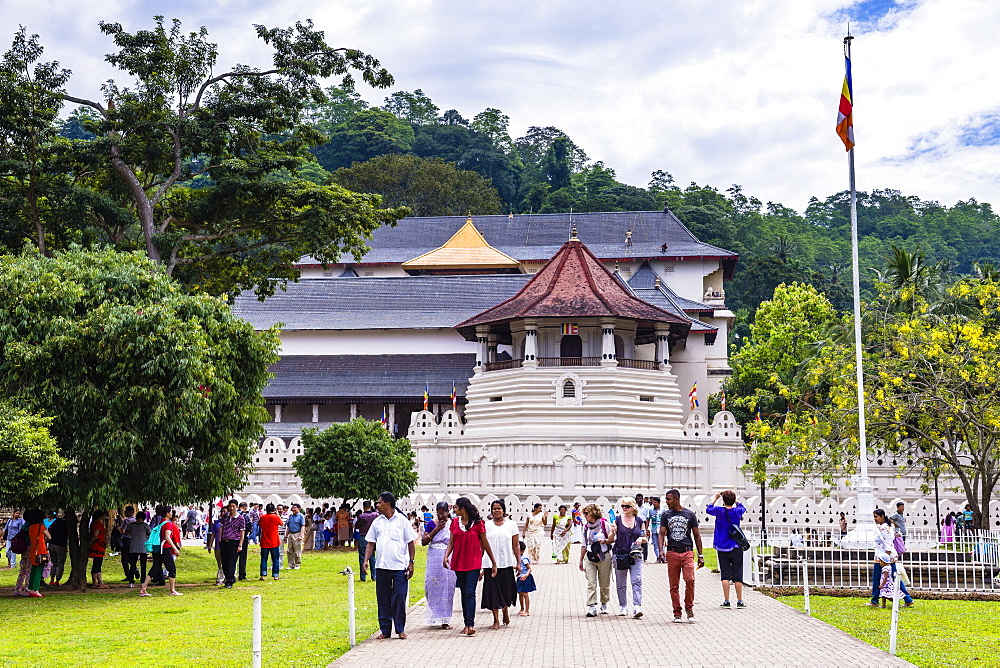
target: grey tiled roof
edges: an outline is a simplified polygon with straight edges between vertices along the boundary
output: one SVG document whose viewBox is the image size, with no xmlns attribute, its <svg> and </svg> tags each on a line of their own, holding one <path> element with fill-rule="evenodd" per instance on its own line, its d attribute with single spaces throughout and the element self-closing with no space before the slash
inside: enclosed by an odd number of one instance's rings
<svg viewBox="0 0 1000 668">
<path fill-rule="evenodd" d="M 343 330 L 449 328 L 501 302 L 517 293 L 532 276 L 524 274 L 501 274 L 497 275 L 344 278 L 338 279 L 303 279 L 261 302 L 249 291 L 237 297 L 233 308 L 236 315 L 248 321 L 260 330 L 281 322 L 286 330 Z"/>
<path fill-rule="evenodd" d="M 468 353 L 405 355 L 351 355 L 285 356 L 270 368 L 275 375 L 263 392 L 266 400 L 285 399 L 297 400 L 312 399 L 345 400 L 376 399 L 421 400 L 427 382 L 432 401 L 449 401 L 454 381 L 458 396 L 464 398 L 469 378 L 473 373 L 476 355 Z"/>
<path fill-rule="evenodd" d="M 714 332 L 718 330 L 716 326 L 705 323 L 692 317 L 685 311 L 713 311 L 714 307 L 690 300 L 679 296 L 668 287 L 662 279 L 658 287 L 655 282 L 656 274 L 645 261 L 627 282 L 633 293 L 641 299 L 674 314 L 679 315 L 691 321 L 691 332 Z"/>
<path fill-rule="evenodd" d="M 669 211 L 638 212 L 574 213 L 571 220 L 569 213 L 549 214 L 493 215 L 473 216 L 473 223 L 491 246 L 520 261 L 545 261 L 552 257 L 569 238 L 572 225 L 576 225 L 579 239 L 601 259 L 651 257 L 668 259 L 675 258 L 718 257 L 735 264 L 737 257 L 735 253 L 701 242 Z M 383 227 L 376 230 L 369 244 L 371 251 L 359 262 L 367 264 L 398 264 L 440 247 L 457 231 L 466 220 L 466 216 L 441 216 L 437 217 L 412 217 L 401 220 L 396 227 Z M 625 249 L 625 232 L 632 229 L 632 248 Z M 299 262 L 303 265 L 318 264 L 313 258 L 305 257 Z M 346 255 L 341 261 L 348 263 L 358 261 Z M 660 248 L 665 242 L 669 246 L 664 253 Z"/>
</svg>

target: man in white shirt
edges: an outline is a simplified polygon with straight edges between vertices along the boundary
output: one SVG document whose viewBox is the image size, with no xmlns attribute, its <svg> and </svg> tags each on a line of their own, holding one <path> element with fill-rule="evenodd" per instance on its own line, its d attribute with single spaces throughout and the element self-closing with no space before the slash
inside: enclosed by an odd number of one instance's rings
<svg viewBox="0 0 1000 668">
<path fill-rule="evenodd" d="M 650 523 L 651 515 L 654 511 L 650 503 L 645 502 L 643 493 L 636 493 L 634 496 L 637 506 L 637 515 L 642 524 L 646 537 L 650 539 Z M 648 557 L 648 547 L 649 541 L 647 540 L 642 545 L 643 558 L 644 562 Z"/>
<path fill-rule="evenodd" d="M 413 576 L 416 534 L 409 520 L 396 510 L 396 497 L 387 491 L 379 495 L 377 507 L 380 514 L 372 523 L 366 535 L 367 545 L 364 559 L 361 564 L 362 578 L 367 573 L 368 561 L 375 553 L 376 585 L 379 624 L 381 632 L 378 639 L 390 638 L 394 627 L 399 638 L 406 639 L 405 627 L 408 592 L 408 580 Z"/>
</svg>

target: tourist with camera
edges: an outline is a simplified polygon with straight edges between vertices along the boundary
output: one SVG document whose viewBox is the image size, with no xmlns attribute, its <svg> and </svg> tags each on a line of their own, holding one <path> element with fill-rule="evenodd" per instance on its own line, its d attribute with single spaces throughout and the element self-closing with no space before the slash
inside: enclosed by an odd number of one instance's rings
<svg viewBox="0 0 1000 668">
<path fill-rule="evenodd" d="M 610 553 L 612 530 L 610 524 L 603 516 L 601 509 L 595 504 L 589 504 L 583 510 L 585 521 L 583 532 L 583 542 L 581 546 L 579 568 L 586 574 L 588 596 L 587 601 L 587 617 L 596 617 L 598 613 L 597 607 L 598 597 L 598 584 L 600 588 L 600 614 L 607 614 L 607 605 L 610 599 L 610 584 L 612 561 Z"/>
<path fill-rule="evenodd" d="M 616 574 L 617 593 L 620 607 L 619 616 L 627 616 L 627 594 L 626 587 L 627 581 L 631 581 L 633 612 L 633 618 L 641 618 L 643 614 L 641 609 L 642 599 L 642 575 L 643 559 L 642 544 L 646 542 L 644 525 L 638 514 L 638 508 L 634 497 L 622 497 L 619 503 L 622 513 L 616 519 L 612 530 L 613 556 Z"/>
</svg>

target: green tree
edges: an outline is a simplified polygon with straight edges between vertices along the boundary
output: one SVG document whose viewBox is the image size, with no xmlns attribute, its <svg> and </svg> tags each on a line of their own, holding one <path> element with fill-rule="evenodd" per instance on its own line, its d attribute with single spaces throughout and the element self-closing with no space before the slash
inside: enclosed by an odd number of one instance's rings
<svg viewBox="0 0 1000 668">
<path fill-rule="evenodd" d="M 414 140 L 414 131 L 410 124 L 382 109 L 372 108 L 356 113 L 331 131 L 328 142 L 312 149 L 320 165 L 327 170 L 331 171 L 386 154 L 398 154 L 408 152 L 412 147 Z"/>
<path fill-rule="evenodd" d="M 109 250 L 90 252 L 75 250 L 44 257 L 34 253 L 0 257 L 0 392 L 17 408 L 52 419 L 48 428 L 71 467 L 57 475 L 56 484 L 36 500 L 45 507 L 64 508 L 70 527 L 71 582 L 82 586 L 85 580 L 87 538 L 78 534 L 77 515 L 82 512 L 81 526 L 88 526 L 89 512 L 96 508 L 113 508 L 129 502 L 204 502 L 242 488 L 253 467 L 252 459 L 266 419 L 262 396 L 279 343 L 276 331 L 255 332 L 250 324 L 234 316 L 225 302 L 215 296 L 186 294 L 158 265 L 139 252 L 125 254 Z"/>
<path fill-rule="evenodd" d="M 357 418 L 347 423 L 336 423 L 324 430 L 304 429 L 302 436 L 302 451 L 293 464 L 307 494 L 317 498 L 325 497 L 340 498 L 352 505 L 356 500 L 373 499 L 381 492 L 388 491 L 399 497 L 408 495 L 416 485 L 415 457 L 408 439 L 393 439 L 380 422 Z"/>
<path fill-rule="evenodd" d="M 304 120 L 305 106 L 326 100 L 320 79 L 341 76 L 345 87 L 353 84 L 352 71 L 374 86 L 389 86 L 393 80 L 374 58 L 354 49 L 333 48 L 309 21 L 282 30 L 256 26 L 257 35 L 271 51 L 272 68 L 260 70 L 241 65 L 218 69 L 218 49 L 204 28 L 185 35 L 178 20 L 168 26 L 157 16 L 154 29 L 128 33 L 120 24 L 101 22 L 100 28 L 118 47 L 105 60 L 133 82 L 127 88 L 108 80 L 97 99 L 78 98 L 64 90 L 69 73 L 53 63 L 40 62 L 42 50 L 36 38 L 19 33 L 7 55 L 1 86 L 11 93 L 0 94 L 1 115 L 12 118 L 11 105 L 21 105 L 23 113 L 16 118 L 18 131 L 43 147 L 51 145 L 52 114 L 59 109 L 53 100 L 67 101 L 90 108 L 99 118 L 82 124 L 97 140 L 70 142 L 65 166 L 43 155 L 39 164 L 57 173 L 74 175 L 75 185 L 93 188 L 95 201 L 104 196 L 132 218 L 132 229 L 102 240 L 124 250 L 137 247 L 187 284 L 221 293 L 255 286 L 262 295 L 275 288 L 272 278 L 296 278 L 295 262 L 305 253 L 330 262 L 346 251 L 360 252 L 368 235 L 379 226 L 397 220 L 402 212 L 380 209 L 377 199 L 354 195 L 335 185 L 321 186 L 302 179 L 269 179 L 270 175 L 283 169 L 293 173 L 306 158 L 306 149 L 322 142 L 324 136 Z M 58 210 L 47 216 L 21 215 L 22 228 L 42 227 L 31 235 L 42 252 L 49 244 L 50 227 L 61 224 Z M 44 193 L 23 192 L 22 213 L 45 206 Z M 90 218 L 106 217 L 93 202 L 82 202 Z M 24 95 L 36 97 L 40 103 L 25 106 L 19 98 Z"/>
<path fill-rule="evenodd" d="M 475 172 L 459 169 L 453 164 L 438 158 L 421 158 L 411 155 L 383 155 L 353 166 L 335 171 L 330 178 L 346 188 L 359 192 L 377 193 L 391 206 L 409 208 L 416 216 L 483 214 L 495 214 L 500 212 L 500 200 L 496 190 L 487 179 Z"/>
<path fill-rule="evenodd" d="M 498 109 L 490 107 L 474 116 L 471 125 L 471 129 L 488 137 L 496 149 L 504 153 L 508 153 L 512 150 L 513 142 L 509 134 L 509 117 Z"/>
<path fill-rule="evenodd" d="M 341 86 L 330 86 L 324 90 L 326 99 L 321 102 L 309 102 L 306 107 L 304 119 L 326 135 L 330 135 L 335 127 L 345 122 L 357 114 L 369 108 L 369 104 L 356 91 L 352 82 Z"/>
<path fill-rule="evenodd" d="M 57 445 L 48 428 L 51 420 L 16 409 L 5 403 L 0 403 L 0 505 L 7 507 L 24 505 L 40 496 L 55 484 L 56 477 L 71 463 L 59 455 Z"/>
<path fill-rule="evenodd" d="M 437 116 L 439 109 L 420 88 L 412 92 L 398 91 L 385 98 L 384 109 L 389 112 L 413 125 L 425 125 L 438 123 Z"/>
</svg>

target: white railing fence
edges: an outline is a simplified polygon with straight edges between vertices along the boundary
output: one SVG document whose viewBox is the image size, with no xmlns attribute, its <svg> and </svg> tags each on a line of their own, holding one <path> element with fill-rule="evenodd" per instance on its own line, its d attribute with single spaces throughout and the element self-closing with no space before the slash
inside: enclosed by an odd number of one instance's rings
<svg viewBox="0 0 1000 668">
<path fill-rule="evenodd" d="M 840 536 L 832 537 L 828 533 L 800 534 L 785 527 L 768 528 L 766 544 L 762 539 L 761 530 L 750 528 L 745 530 L 751 542 L 749 559 L 755 582 L 767 586 L 808 586 L 815 589 L 830 588 L 870 589 L 875 550 L 841 548 Z M 900 560 L 910 581 L 908 587 L 912 590 L 974 592 L 1000 592 L 1000 531 L 971 530 L 955 536 L 950 542 L 940 543 L 930 532 L 913 532 L 907 536 L 907 549 Z"/>
</svg>

